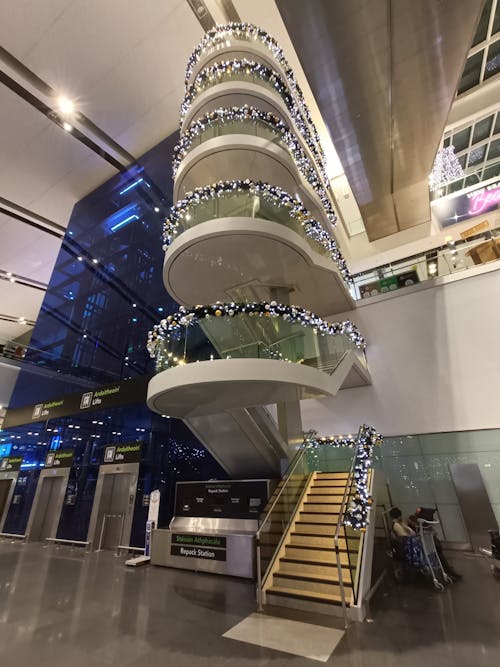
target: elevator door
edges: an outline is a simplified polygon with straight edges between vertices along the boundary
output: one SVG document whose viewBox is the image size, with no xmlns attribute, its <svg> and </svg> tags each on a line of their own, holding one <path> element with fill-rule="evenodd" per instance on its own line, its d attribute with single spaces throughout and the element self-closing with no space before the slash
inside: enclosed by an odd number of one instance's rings
<svg viewBox="0 0 500 667">
<path fill-rule="evenodd" d="M 49 537 L 54 537 L 59 519 L 57 515 L 58 503 L 58 499 L 61 492 L 64 479 L 61 475 L 52 477 L 46 477 L 41 480 L 41 487 L 37 504 L 30 532 L 30 540 L 35 541 L 43 541 Z"/>
<path fill-rule="evenodd" d="M 115 549 L 119 545 L 122 538 L 123 527 L 129 503 L 131 478 L 131 474 L 128 473 L 104 474 L 102 491 L 99 510 L 99 543 L 101 549 Z"/>
<path fill-rule="evenodd" d="M 6 479 L 4 480 L 0 480 L 0 524 L 6 507 L 6 505 L 9 494 L 10 489 L 13 479 Z"/>
</svg>

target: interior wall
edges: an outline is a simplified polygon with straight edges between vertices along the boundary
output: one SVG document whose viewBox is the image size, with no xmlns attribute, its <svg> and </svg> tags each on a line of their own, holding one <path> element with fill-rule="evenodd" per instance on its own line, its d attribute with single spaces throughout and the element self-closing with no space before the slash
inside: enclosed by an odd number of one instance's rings
<svg viewBox="0 0 500 667">
<path fill-rule="evenodd" d="M 334 397 L 302 402 L 303 429 L 314 429 L 321 434 L 355 433 L 362 422 L 372 424 L 385 436 L 500 428 L 500 411 L 498 407 L 500 383 L 500 355 L 497 347 L 500 336 L 500 271 L 494 271 L 437 286 L 404 294 L 395 293 L 388 298 L 374 303 L 360 303 L 356 310 L 334 317 L 339 321 L 348 318 L 355 322 L 367 339 L 367 359 L 373 382 L 371 386 L 342 390 Z"/>
</svg>

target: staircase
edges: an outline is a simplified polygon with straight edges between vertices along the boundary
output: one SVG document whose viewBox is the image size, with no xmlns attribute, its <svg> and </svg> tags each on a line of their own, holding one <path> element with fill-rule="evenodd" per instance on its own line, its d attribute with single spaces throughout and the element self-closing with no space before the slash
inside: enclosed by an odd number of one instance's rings
<svg viewBox="0 0 500 667">
<path fill-rule="evenodd" d="M 355 572 L 360 542 L 359 536 L 346 536 L 346 530 L 343 526 L 339 532 L 339 552 L 337 556 L 334 539 L 338 524 L 342 500 L 349 478 L 349 472 L 314 472 L 310 476 L 301 500 L 264 584 L 266 604 L 334 615 L 342 614 L 341 582 L 339 575 L 339 561 L 347 606 L 353 600 L 352 582 Z M 271 533 L 262 533 L 262 538 L 271 541 Z"/>
</svg>

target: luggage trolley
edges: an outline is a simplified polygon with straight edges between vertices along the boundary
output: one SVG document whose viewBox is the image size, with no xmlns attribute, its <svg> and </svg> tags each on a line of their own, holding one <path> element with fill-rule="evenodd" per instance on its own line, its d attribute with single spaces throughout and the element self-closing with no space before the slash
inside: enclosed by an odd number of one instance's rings
<svg viewBox="0 0 500 667">
<path fill-rule="evenodd" d="M 419 528 L 418 535 L 420 538 L 422 550 L 427 567 L 425 574 L 430 574 L 435 589 L 443 592 L 444 588 L 443 580 L 445 584 L 450 584 L 454 582 L 445 571 L 438 554 L 434 538 L 434 527 L 439 525 L 439 521 L 435 521 L 422 518 L 418 518 L 418 524 Z M 438 574 L 442 577 L 442 581 L 438 578 Z"/>
<path fill-rule="evenodd" d="M 388 515 L 392 508 L 383 513 L 384 523 L 388 545 L 387 553 L 392 563 L 394 577 L 397 582 L 401 583 L 406 580 L 409 571 L 417 572 L 431 579 L 435 589 L 443 592 L 445 585 L 454 582 L 445 571 L 439 557 L 434 538 L 436 526 L 441 525 L 432 519 L 436 510 L 426 509 L 423 517 L 418 518 L 418 529 L 415 535 L 404 537 L 398 537 L 394 536 Z"/>
</svg>

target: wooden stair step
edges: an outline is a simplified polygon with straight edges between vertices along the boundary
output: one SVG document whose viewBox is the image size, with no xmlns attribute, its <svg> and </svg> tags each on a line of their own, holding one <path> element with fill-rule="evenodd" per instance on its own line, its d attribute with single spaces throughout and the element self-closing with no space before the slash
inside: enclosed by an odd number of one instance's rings
<svg viewBox="0 0 500 667">
<path fill-rule="evenodd" d="M 324 512 L 320 513 L 300 512 L 298 520 L 302 522 L 315 523 L 320 523 L 328 525 L 336 526 L 339 518 L 339 513 L 328 513 Z"/>
<path fill-rule="evenodd" d="M 310 502 L 322 504 L 324 503 L 341 505 L 343 499 L 343 495 L 329 494 L 323 494 L 325 493 L 318 494 L 309 492 L 306 496 L 306 502 Z"/>
<path fill-rule="evenodd" d="M 299 533 L 294 531 L 290 535 L 290 546 L 305 546 L 330 548 L 334 543 L 334 535 L 325 535 L 325 536 L 314 534 L 309 534 Z M 346 551 L 348 547 L 348 542 L 345 537 L 339 535 L 339 550 Z"/>
<path fill-rule="evenodd" d="M 279 561 L 279 568 L 275 574 L 284 574 L 297 577 L 312 577 L 329 582 L 334 582 L 338 583 L 339 577 L 337 564 L 319 564 L 299 562 L 282 557 Z M 351 574 L 350 569 L 346 567 L 342 567 L 342 578 L 344 583 L 351 584 Z"/>
<path fill-rule="evenodd" d="M 349 472 L 347 471 L 345 472 L 316 472 L 314 479 L 316 480 L 319 479 L 323 480 L 326 479 L 332 479 L 336 480 L 341 479 L 347 479 L 349 476 Z"/>
<path fill-rule="evenodd" d="M 321 513 L 338 514 L 340 511 L 341 505 L 336 503 L 329 502 L 321 503 L 305 501 L 303 505 L 303 511 L 306 512 Z"/>
<path fill-rule="evenodd" d="M 287 587 L 279 587 L 272 585 L 266 592 L 281 596 L 313 601 L 318 602 L 324 602 L 330 604 L 342 604 L 341 596 L 337 594 L 315 593 L 311 591 L 307 592 Z"/>
<path fill-rule="evenodd" d="M 329 550 L 322 548 L 309 548 L 309 547 L 286 545 L 285 548 L 285 557 L 300 562 L 323 563 L 328 565 L 337 563 L 337 557 L 334 549 Z M 339 557 L 341 565 L 349 566 L 349 558 L 347 552 L 340 552 L 338 557 Z"/>
<path fill-rule="evenodd" d="M 311 577 L 302 577 L 300 578 L 278 573 L 273 576 L 273 585 L 284 588 L 290 588 L 302 591 L 308 594 L 312 592 L 323 594 L 335 594 L 340 595 L 340 586 L 338 582 L 321 581 Z"/>
<path fill-rule="evenodd" d="M 321 523 L 316 521 L 314 522 L 299 520 L 294 523 L 294 532 L 320 535 L 329 535 L 334 536 L 336 531 L 337 526 L 336 523 L 331 522 Z M 345 536 L 345 527 L 342 526 L 340 530 L 340 535 Z"/>
</svg>

